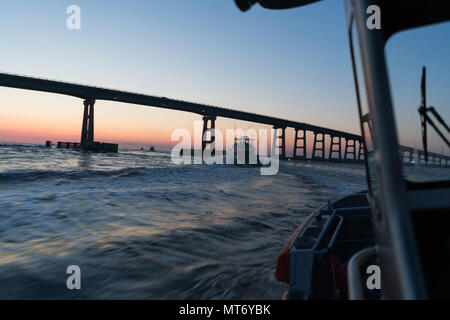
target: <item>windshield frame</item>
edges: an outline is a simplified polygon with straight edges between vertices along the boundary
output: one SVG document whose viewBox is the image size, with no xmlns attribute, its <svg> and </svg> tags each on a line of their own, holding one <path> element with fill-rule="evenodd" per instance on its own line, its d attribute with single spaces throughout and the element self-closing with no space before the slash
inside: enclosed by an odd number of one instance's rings
<svg viewBox="0 0 450 320">
<path fill-rule="evenodd" d="M 415 239 L 414 230 L 407 196 L 406 183 L 404 179 L 398 149 L 398 140 L 388 73 L 386 64 L 385 51 L 386 38 L 382 29 L 369 29 L 366 24 L 368 6 L 379 4 L 383 1 L 369 0 L 346 0 L 350 15 L 346 18 L 355 17 L 348 21 L 349 29 L 354 22 L 357 31 L 359 50 L 362 66 L 364 84 L 370 120 L 372 125 L 370 129 L 372 138 L 371 142 L 374 148 L 374 170 L 368 169 L 370 174 L 376 176 L 377 189 L 371 184 L 372 218 L 381 268 L 383 273 L 382 282 L 383 296 L 388 299 L 425 299 L 427 295 L 426 287 Z M 362 116 L 359 121 L 363 126 Z"/>
</svg>

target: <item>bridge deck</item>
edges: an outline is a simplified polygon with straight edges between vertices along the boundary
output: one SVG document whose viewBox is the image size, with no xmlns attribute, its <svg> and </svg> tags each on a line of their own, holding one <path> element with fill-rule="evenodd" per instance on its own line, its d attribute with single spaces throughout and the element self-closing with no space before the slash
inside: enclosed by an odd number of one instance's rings
<svg viewBox="0 0 450 320">
<path fill-rule="evenodd" d="M 252 122 L 279 127 L 289 127 L 347 139 L 357 141 L 361 143 L 363 139 L 360 135 L 353 134 L 300 122 L 292 121 L 279 118 L 203 104 L 137 93 L 72 83 L 6 73 L 0 73 L 0 86 L 66 95 L 84 99 L 104 100 L 135 104 L 195 113 L 201 115 L 205 115 L 228 118 Z M 418 151 L 420 155 L 423 151 L 404 146 L 400 146 L 400 150 L 413 153 Z M 433 153 L 429 153 L 429 155 L 443 160 L 450 161 L 450 157 Z"/>
<path fill-rule="evenodd" d="M 230 109 L 214 106 L 148 95 L 124 91 L 84 85 L 39 78 L 4 73 L 0 73 L 0 86 L 46 92 L 67 95 L 83 99 L 89 99 L 104 100 L 135 104 L 196 113 L 202 115 L 208 115 L 246 121 L 275 126 L 296 128 L 301 130 L 305 130 L 360 141 L 362 140 L 361 136 L 327 128 L 279 118 Z"/>
</svg>

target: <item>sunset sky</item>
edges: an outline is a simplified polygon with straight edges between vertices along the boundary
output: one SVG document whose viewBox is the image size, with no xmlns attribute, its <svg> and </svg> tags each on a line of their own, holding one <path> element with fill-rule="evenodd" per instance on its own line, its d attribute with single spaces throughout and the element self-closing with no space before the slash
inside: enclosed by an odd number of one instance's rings
<svg viewBox="0 0 450 320">
<path fill-rule="evenodd" d="M 55 0 L 0 2 L 1 54 L 0 71 L 133 91 L 254 112 L 323 126 L 360 134 L 351 70 L 343 2 L 330 0 L 298 9 L 283 11 L 269 11 L 256 6 L 246 14 L 241 13 L 231 0 L 137 0 L 121 1 L 99 0 Z M 419 107 L 421 66 L 428 67 L 428 94 L 430 105 L 434 105 L 446 120 L 450 122 L 450 24 L 446 23 L 396 35 L 386 46 L 393 96 L 399 122 L 400 143 L 420 147 Z M 0 141 L 43 143 L 47 139 L 55 141 L 80 141 L 83 101 L 71 97 L 5 88 L 0 88 Z M 110 102 L 98 101 L 95 106 L 95 140 L 119 143 L 123 147 L 155 146 L 167 150 L 175 143 L 170 141 L 171 132 L 178 128 L 193 129 L 193 120 L 201 120 L 200 116 L 188 113 Z M 81 9 L 82 30 L 75 31 L 66 29 L 66 7 L 76 3 Z M 220 129 L 239 127 L 268 128 L 250 123 L 219 118 L 216 125 Z M 448 153 L 436 136 L 430 135 L 432 151 Z M 293 129 L 288 134 L 288 147 L 292 145 Z"/>
</svg>

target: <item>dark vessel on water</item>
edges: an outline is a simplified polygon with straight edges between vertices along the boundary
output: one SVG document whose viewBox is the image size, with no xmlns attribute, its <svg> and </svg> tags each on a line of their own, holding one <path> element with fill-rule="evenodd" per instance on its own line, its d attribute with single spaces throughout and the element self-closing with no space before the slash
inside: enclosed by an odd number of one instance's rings
<svg viewBox="0 0 450 320">
<path fill-rule="evenodd" d="M 399 1 L 385 0 L 346 0 L 347 23 L 358 110 L 363 139 L 368 190 L 325 205 L 309 215 L 291 236 L 277 261 L 276 278 L 289 284 L 289 289 L 285 297 L 291 299 L 450 299 L 450 273 L 450 181 L 414 182 L 404 175 L 403 162 L 399 154 L 399 146 L 385 53 L 385 45 L 390 37 L 400 31 L 450 20 L 449 2 L 441 0 L 431 1 L 421 0 Z M 284 9 L 297 7 L 319 1 L 320 0 L 234 0 L 241 10 L 246 12 L 255 2 L 268 9 Z M 423 145 L 426 159 L 427 149 L 426 122 L 430 123 L 426 111 L 433 112 L 426 105 L 425 84 L 422 80 L 422 105 L 419 111 L 422 118 Z M 377 5 L 382 14 L 382 29 L 367 27 L 368 7 Z M 368 283 L 369 269 L 376 273 L 377 267 L 380 271 L 381 283 L 380 288 L 369 288 Z M 361 64 L 357 64 L 355 52 L 359 49 Z M 359 85 L 361 74 L 364 85 Z M 448 140 L 440 135 L 448 145 Z"/>
<path fill-rule="evenodd" d="M 233 148 L 234 164 L 238 166 L 245 167 L 261 167 L 262 165 L 258 156 L 256 148 L 253 146 L 251 142 L 254 139 L 251 139 L 247 136 L 240 138 L 234 138 L 235 142 Z"/>
</svg>

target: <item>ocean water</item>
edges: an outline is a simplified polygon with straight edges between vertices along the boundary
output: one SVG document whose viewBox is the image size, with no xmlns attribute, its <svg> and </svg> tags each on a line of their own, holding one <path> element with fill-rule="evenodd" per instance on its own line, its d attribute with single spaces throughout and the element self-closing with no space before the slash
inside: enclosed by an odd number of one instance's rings
<svg viewBox="0 0 450 320">
<path fill-rule="evenodd" d="M 310 212 L 330 200 L 336 200 L 343 196 L 366 189 L 365 172 L 363 165 L 290 162 L 282 162 L 279 173 L 274 176 L 261 176 L 258 168 L 243 168 L 230 165 L 187 165 L 177 166 L 171 163 L 169 154 L 140 151 L 121 151 L 116 154 L 98 154 L 67 150 L 50 149 L 33 145 L 0 144 L 0 298 L 31 299 L 45 298 L 60 299 L 280 299 L 287 286 L 276 281 L 274 277 L 276 258 L 290 235 Z M 78 265 L 81 269 L 81 290 L 69 291 L 66 286 L 68 265 Z"/>
</svg>

